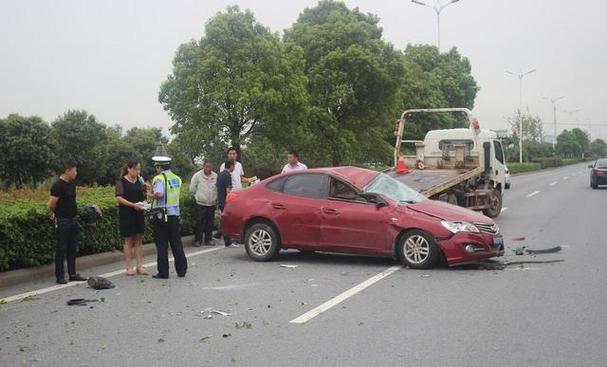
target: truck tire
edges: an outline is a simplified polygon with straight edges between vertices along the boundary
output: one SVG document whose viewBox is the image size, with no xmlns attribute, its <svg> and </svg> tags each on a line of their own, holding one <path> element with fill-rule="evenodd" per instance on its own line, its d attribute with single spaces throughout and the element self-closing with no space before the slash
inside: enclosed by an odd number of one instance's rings
<svg viewBox="0 0 607 367">
<path fill-rule="evenodd" d="M 278 236 L 272 226 L 266 223 L 255 223 L 246 230 L 244 243 L 246 251 L 250 258 L 256 261 L 264 262 L 272 260 L 277 255 L 280 250 L 280 244 Z"/>
<path fill-rule="evenodd" d="M 498 217 L 501 212 L 502 208 L 502 196 L 501 192 L 495 189 L 492 189 L 489 195 L 489 207 L 483 210 L 483 212 L 487 217 L 494 218 Z"/>
<path fill-rule="evenodd" d="M 402 237 L 398 243 L 398 247 L 397 249 L 400 260 L 406 266 L 413 269 L 428 269 L 436 266 L 441 258 L 441 251 L 437 245 L 433 237 L 429 235 L 425 232 L 420 230 L 411 230 L 402 236 Z"/>
</svg>

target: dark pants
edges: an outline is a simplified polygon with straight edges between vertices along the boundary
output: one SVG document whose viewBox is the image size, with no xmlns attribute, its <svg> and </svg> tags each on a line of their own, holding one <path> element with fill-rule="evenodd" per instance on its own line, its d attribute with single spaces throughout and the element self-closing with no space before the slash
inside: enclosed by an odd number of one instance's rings
<svg viewBox="0 0 607 367">
<path fill-rule="evenodd" d="M 56 279 L 60 280 L 65 278 L 64 261 L 67 254 L 68 272 L 68 276 L 74 276 L 76 273 L 75 265 L 76 259 L 77 239 L 79 227 L 78 219 L 56 218 L 56 232 L 57 242 L 55 258 L 55 271 Z"/>
<path fill-rule="evenodd" d="M 227 237 L 223 233 L 222 224 L 220 219 L 219 231 L 223 234 L 224 243 L 226 247 L 231 245 L 232 241 Z M 225 206 L 225 203 L 223 204 L 219 204 L 218 207 L 219 210 L 222 214 Z"/>
<path fill-rule="evenodd" d="M 214 218 L 214 215 L 216 207 L 214 206 L 207 206 L 196 204 L 195 209 L 195 242 L 201 243 L 206 242 L 210 242 L 212 239 L 212 234 Z"/>
<path fill-rule="evenodd" d="M 168 222 L 154 225 L 154 239 L 157 250 L 157 264 L 158 274 L 162 277 L 169 277 L 169 266 L 168 249 L 169 243 L 174 258 L 174 262 L 176 273 L 180 276 L 185 276 L 187 269 L 187 260 L 184 251 L 180 231 L 180 218 L 177 216 L 168 216 Z"/>
</svg>

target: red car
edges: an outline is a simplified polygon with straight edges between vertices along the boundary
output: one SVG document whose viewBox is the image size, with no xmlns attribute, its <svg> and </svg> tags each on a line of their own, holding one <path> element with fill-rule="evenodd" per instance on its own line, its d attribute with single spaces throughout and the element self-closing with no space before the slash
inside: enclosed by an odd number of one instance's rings
<svg viewBox="0 0 607 367">
<path fill-rule="evenodd" d="M 397 258 L 410 268 L 431 268 L 444 258 L 449 266 L 503 255 L 504 250 L 503 239 L 496 224 L 489 218 L 476 212 L 442 202 L 429 200 L 414 190 L 383 173 L 355 167 L 338 167 L 297 171 L 272 177 L 246 189 L 230 193 L 222 218 L 222 228 L 225 236 L 236 241 L 243 241 L 248 255 L 255 261 L 268 261 L 275 257 L 281 249 L 293 248 L 303 251 L 317 251 L 379 255 Z"/>
</svg>

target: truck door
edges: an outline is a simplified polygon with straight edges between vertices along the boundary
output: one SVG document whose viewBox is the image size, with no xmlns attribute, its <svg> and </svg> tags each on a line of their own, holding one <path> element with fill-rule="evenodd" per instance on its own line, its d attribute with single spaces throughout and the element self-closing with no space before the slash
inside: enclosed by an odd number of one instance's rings
<svg viewBox="0 0 607 367">
<path fill-rule="evenodd" d="M 500 183 L 501 191 L 503 192 L 505 185 L 505 157 L 502 145 L 499 140 L 493 140 L 493 155 L 492 172 L 491 176 L 495 182 Z"/>
</svg>

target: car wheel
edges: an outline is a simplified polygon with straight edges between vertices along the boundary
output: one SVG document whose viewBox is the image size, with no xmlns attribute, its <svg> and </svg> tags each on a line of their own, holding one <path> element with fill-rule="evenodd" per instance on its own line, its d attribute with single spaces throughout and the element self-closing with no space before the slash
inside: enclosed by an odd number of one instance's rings
<svg viewBox="0 0 607 367">
<path fill-rule="evenodd" d="M 496 218 L 501 213 L 502 207 L 502 196 L 501 192 L 495 189 L 492 189 L 488 197 L 489 201 L 489 207 L 483 210 L 483 213 L 488 217 L 492 218 Z"/>
<path fill-rule="evenodd" d="M 277 255 L 280 249 L 280 245 L 277 233 L 271 225 L 264 223 L 258 223 L 251 226 L 246 230 L 245 237 L 245 248 L 248 255 L 255 261 L 269 261 Z"/>
<path fill-rule="evenodd" d="M 591 188 L 593 189 L 597 189 L 598 187 L 599 186 L 595 183 L 592 183 L 591 181 Z"/>
<path fill-rule="evenodd" d="M 440 250 L 434 241 L 433 237 L 422 231 L 418 230 L 413 230 L 404 235 L 399 242 L 399 256 L 404 265 L 410 268 L 417 269 L 426 269 L 434 267 L 440 259 Z"/>
</svg>

